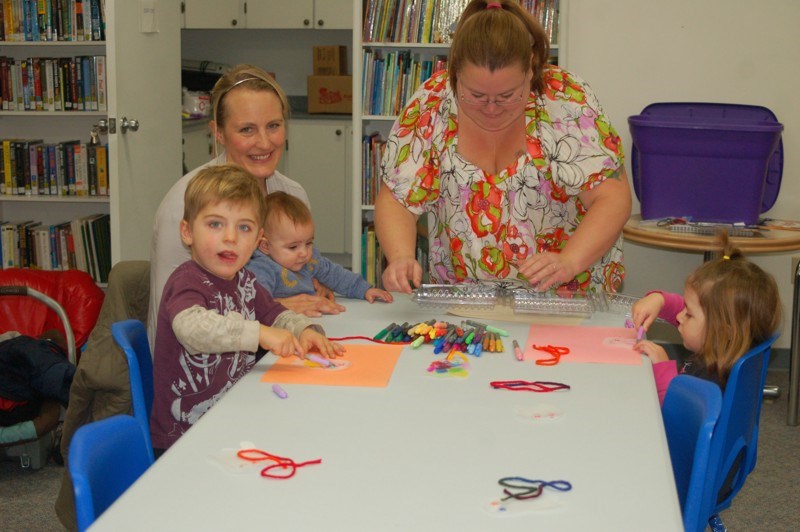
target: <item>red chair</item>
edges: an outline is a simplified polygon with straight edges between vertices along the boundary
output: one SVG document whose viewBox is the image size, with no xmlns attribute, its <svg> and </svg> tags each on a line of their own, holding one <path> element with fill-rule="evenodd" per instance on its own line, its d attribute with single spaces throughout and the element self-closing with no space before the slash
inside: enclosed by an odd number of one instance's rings
<svg viewBox="0 0 800 532">
<path fill-rule="evenodd" d="M 50 271 L 23 269 L 9 269 L 0 271 L 0 286 L 18 286 L 30 288 L 42 293 L 59 303 L 63 308 L 74 335 L 76 348 L 80 352 L 97 320 L 104 297 L 104 292 L 98 287 L 89 274 L 78 270 L 58 271 Z M 44 303 L 33 297 L 17 295 L 6 295 L 0 298 L 0 332 L 17 331 L 25 335 L 37 337 L 47 330 L 56 329 L 66 334 L 62 320 L 55 311 Z"/>
<path fill-rule="evenodd" d="M 15 331 L 35 338 L 52 329 L 60 331 L 66 339 L 70 362 L 77 364 L 80 350 L 86 342 L 97 320 L 105 295 L 88 274 L 79 270 L 59 271 L 49 271 L 22 269 L 9 269 L 0 271 L 0 333 Z M 6 432 L 0 438 L 0 456 L 19 457 L 23 467 L 40 468 L 46 461 L 52 447 L 53 435 L 49 432 L 34 440 L 28 440 L 13 429 L 24 425 L 20 424 L 0 428 Z"/>
</svg>

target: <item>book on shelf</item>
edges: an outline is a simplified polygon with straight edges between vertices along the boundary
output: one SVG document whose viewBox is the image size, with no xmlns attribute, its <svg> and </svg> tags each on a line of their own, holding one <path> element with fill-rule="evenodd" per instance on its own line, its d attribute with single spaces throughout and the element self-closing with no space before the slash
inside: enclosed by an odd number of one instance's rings
<svg viewBox="0 0 800 532">
<path fill-rule="evenodd" d="M 83 196 L 87 195 L 108 196 L 108 146 L 93 146 L 94 162 L 90 160 L 90 145 L 79 140 L 70 140 L 58 143 L 45 143 L 40 139 L 0 139 L 0 195 L 40 195 Z"/>
<path fill-rule="evenodd" d="M 0 0 L 0 40 L 12 42 L 34 41 L 102 41 L 105 37 L 105 0 Z"/>
<path fill-rule="evenodd" d="M 15 268 L 27 268 L 47 270 L 58 270 L 79 269 L 88 273 L 99 283 L 106 283 L 111 268 L 110 249 L 110 230 L 108 214 L 94 214 L 69 221 L 50 225 L 31 220 L 4 222 L 0 224 L 0 257 L 2 257 L 2 269 Z"/>
<path fill-rule="evenodd" d="M 102 55 L 54 58 L 44 57 L 34 57 L 23 59 L 8 57 L 0 57 L 0 109 L 8 111 L 107 111 L 106 57 Z"/>
</svg>

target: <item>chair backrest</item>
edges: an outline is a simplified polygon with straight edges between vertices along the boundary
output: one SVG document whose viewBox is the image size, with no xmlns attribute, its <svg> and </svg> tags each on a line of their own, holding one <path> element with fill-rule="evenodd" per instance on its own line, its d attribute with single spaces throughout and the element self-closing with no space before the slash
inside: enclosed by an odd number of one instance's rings
<svg viewBox="0 0 800 532">
<path fill-rule="evenodd" d="M 87 529 L 153 462 L 145 436 L 138 421 L 129 415 L 118 415 L 86 424 L 78 429 L 73 437 L 69 451 L 68 466 L 74 490 L 78 529 L 82 531 Z"/>
<path fill-rule="evenodd" d="M 112 323 L 111 329 L 113 337 L 125 354 L 128 364 L 133 413 L 134 417 L 141 423 L 152 457 L 152 447 L 150 435 L 150 417 L 154 395 L 153 374 L 153 366 L 146 328 L 141 321 L 133 319 Z"/>
<path fill-rule="evenodd" d="M 75 343 L 78 350 L 84 345 L 96 323 L 104 298 L 104 293 L 87 273 L 78 270 L 58 271 L 35 270 L 22 268 L 0 270 L 0 286 L 20 286 L 33 289 L 53 299 L 64 309 L 67 320 L 73 331 Z M 0 332 L 12 330 L 33 337 L 37 337 L 49 329 L 56 329 L 66 333 L 61 316 L 41 301 L 31 297 L 0 297 Z"/>
<path fill-rule="evenodd" d="M 742 487 L 746 478 L 756 465 L 759 425 L 764 388 L 772 345 L 778 336 L 773 337 L 752 348 L 735 363 L 728 379 L 723 397 L 722 409 L 713 438 L 711 450 L 714 468 L 712 472 L 714 489 L 718 497 L 715 501 L 715 513 L 727 509 Z"/>
<path fill-rule="evenodd" d="M 722 392 L 717 384 L 689 375 L 679 375 L 671 381 L 665 396 L 662 408 L 662 413 L 679 500 L 683 516 L 684 527 L 686 531 L 703 531 L 714 508 L 715 499 L 708 488 L 711 450 L 713 432 L 719 418 L 722 406 Z"/>
</svg>

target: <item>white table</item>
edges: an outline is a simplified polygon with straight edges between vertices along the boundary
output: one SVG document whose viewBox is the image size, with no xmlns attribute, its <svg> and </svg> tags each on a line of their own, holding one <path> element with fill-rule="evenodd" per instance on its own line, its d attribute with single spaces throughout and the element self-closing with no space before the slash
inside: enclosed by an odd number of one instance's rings
<svg viewBox="0 0 800 532">
<path fill-rule="evenodd" d="M 431 346 L 403 350 L 387 388 L 284 385 L 290 397 L 281 401 L 260 378 L 272 361 L 267 356 L 98 519 L 93 530 L 282 530 L 344 531 L 645 530 L 682 530 L 680 513 L 651 366 L 646 359 L 642 365 L 568 364 L 546 367 L 514 360 L 509 337 L 505 353 L 470 357 L 472 369 L 467 379 L 433 378 L 425 371 L 433 357 Z M 433 309 L 422 309 L 400 294 L 392 305 L 344 300 L 348 312 L 319 320 L 330 336 L 372 335 L 391 322 L 418 322 L 433 318 L 456 322 L 460 319 Z M 502 494 L 498 479 L 508 476 L 569 480 L 574 490 L 556 495 L 563 508 L 509 516 L 492 514 L 484 508 Z M 238 448 L 243 441 L 254 442 L 259 448 L 300 461 L 322 458 L 322 464 L 301 468 L 291 480 L 262 479 L 256 469 L 245 475 L 224 469 L 211 460 L 224 448 Z M 571 384 L 571 391 L 545 394 L 490 389 L 489 381 L 509 379 L 548 380 Z M 513 409 L 547 402 L 564 412 L 560 419 L 539 422 L 517 416 Z M 521 323 L 496 323 L 524 345 L 529 325 Z M 621 316 L 594 316 L 587 324 L 621 326 Z"/>
</svg>

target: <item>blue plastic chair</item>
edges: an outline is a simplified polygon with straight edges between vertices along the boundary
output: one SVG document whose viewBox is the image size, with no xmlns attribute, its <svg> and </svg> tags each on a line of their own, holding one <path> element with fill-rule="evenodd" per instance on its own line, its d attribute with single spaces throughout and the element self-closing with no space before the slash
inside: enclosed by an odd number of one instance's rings
<svg viewBox="0 0 800 532">
<path fill-rule="evenodd" d="M 153 462 L 150 447 L 140 424 L 136 419 L 128 415 L 117 415 L 84 425 L 75 432 L 69 449 L 68 466 L 74 490 L 78 530 L 84 531 L 132 484 L 142 475 Z"/>
<path fill-rule="evenodd" d="M 713 513 L 715 498 L 711 496 L 709 467 L 713 432 L 719 418 L 722 406 L 722 392 L 717 384 L 689 375 L 679 375 L 671 381 L 665 396 L 662 411 L 665 428 L 678 496 L 683 517 L 684 529 L 688 532 L 704 530 L 709 517 Z"/>
<path fill-rule="evenodd" d="M 715 513 L 727 509 L 744 484 L 745 480 L 755 467 L 757 455 L 757 448 L 760 416 L 771 348 L 777 336 L 773 337 L 752 348 L 736 362 L 731 371 L 723 397 L 722 411 L 713 438 L 711 452 L 714 459 L 712 472 L 715 497 Z M 732 474 L 730 485 L 726 488 L 726 479 Z M 724 488 L 726 493 L 720 493 Z"/>
<path fill-rule="evenodd" d="M 124 352 L 128 363 L 130 384 L 134 417 L 139 421 L 143 429 L 150 452 L 151 459 L 153 459 L 153 453 L 150 432 L 150 417 L 154 395 L 153 374 L 153 364 L 146 329 L 141 321 L 133 319 L 112 323 L 111 329 L 113 338 Z"/>
</svg>

